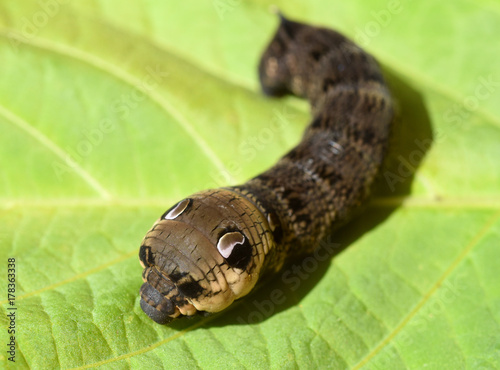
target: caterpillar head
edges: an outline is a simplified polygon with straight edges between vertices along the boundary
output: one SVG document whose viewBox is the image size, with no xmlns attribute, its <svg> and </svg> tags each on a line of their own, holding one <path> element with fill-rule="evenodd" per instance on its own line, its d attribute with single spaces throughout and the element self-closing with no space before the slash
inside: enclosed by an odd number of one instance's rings
<svg viewBox="0 0 500 370">
<path fill-rule="evenodd" d="M 179 202 L 163 214 L 146 235 L 140 248 L 139 257 L 143 268 L 143 284 L 140 291 L 142 309 L 152 319 L 161 324 L 165 324 L 182 315 L 191 316 L 197 313 L 221 311 L 237 299 L 247 294 L 254 286 L 262 269 L 265 257 L 273 241 L 270 235 L 268 222 L 255 205 L 246 198 L 225 188 L 198 193 Z"/>
</svg>

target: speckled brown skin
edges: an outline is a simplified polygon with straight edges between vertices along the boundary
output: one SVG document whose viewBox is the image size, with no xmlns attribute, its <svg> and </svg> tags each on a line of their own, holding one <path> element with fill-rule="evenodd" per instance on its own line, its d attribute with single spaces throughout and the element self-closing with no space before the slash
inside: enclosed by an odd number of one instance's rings
<svg viewBox="0 0 500 370">
<path fill-rule="evenodd" d="M 144 283 L 141 289 L 141 307 L 156 322 L 164 324 L 179 316 L 221 311 L 235 300 L 249 293 L 263 274 L 277 272 L 289 259 L 312 252 L 323 238 L 350 219 L 365 203 L 385 155 L 393 113 L 392 101 L 378 65 L 374 58 L 337 32 L 290 21 L 282 17 L 277 33 L 264 53 L 259 68 L 261 84 L 267 94 L 277 96 L 291 93 L 310 100 L 313 120 L 305 131 L 302 141 L 269 170 L 242 185 L 206 191 L 190 196 L 167 211 L 145 236 L 140 252 Z"/>
</svg>

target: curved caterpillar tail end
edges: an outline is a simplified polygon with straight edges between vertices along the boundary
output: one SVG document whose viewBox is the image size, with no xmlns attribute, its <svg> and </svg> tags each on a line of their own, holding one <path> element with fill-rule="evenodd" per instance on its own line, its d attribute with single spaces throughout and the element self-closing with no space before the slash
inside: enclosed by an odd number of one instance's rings
<svg viewBox="0 0 500 370">
<path fill-rule="evenodd" d="M 250 292 L 262 275 L 276 273 L 287 261 L 311 252 L 335 229 L 349 220 L 365 204 L 385 154 L 393 115 L 392 100 L 376 60 L 351 41 L 335 31 L 291 21 L 280 14 L 281 22 L 272 40 L 263 54 L 259 67 L 261 85 L 266 94 L 276 96 L 291 94 L 307 98 L 311 104 L 313 118 L 300 143 L 268 170 L 242 185 L 200 192 L 180 201 L 161 216 L 146 235 L 140 248 L 139 257 L 144 270 L 140 305 L 144 312 L 157 323 L 166 324 L 179 317 L 219 312 Z"/>
<path fill-rule="evenodd" d="M 303 26 L 302 24 L 288 20 L 276 7 L 274 12 L 280 17 L 280 24 L 274 36 L 269 45 L 261 57 L 258 69 L 261 86 L 264 93 L 269 96 L 279 97 L 291 93 L 289 86 L 291 73 L 285 60 L 289 49 L 289 45 L 293 45 L 294 36 Z"/>
</svg>

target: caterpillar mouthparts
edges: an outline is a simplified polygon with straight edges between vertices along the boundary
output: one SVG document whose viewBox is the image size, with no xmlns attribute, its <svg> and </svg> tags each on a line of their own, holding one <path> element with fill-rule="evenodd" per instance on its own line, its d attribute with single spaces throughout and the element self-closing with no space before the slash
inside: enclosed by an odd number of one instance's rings
<svg viewBox="0 0 500 370">
<path fill-rule="evenodd" d="M 187 300 L 167 278 L 166 285 L 170 284 L 171 288 L 169 291 L 162 291 L 162 294 L 148 282 L 143 283 L 140 290 L 140 297 L 141 295 L 140 305 L 143 310 L 151 319 L 160 324 L 167 324 L 181 315 L 192 316 L 197 312 L 196 308 L 187 301 Z"/>
</svg>

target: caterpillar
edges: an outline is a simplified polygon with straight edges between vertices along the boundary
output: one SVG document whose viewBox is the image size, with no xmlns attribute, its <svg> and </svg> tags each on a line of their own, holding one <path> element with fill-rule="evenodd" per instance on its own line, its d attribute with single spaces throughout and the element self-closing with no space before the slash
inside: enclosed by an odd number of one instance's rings
<svg viewBox="0 0 500 370">
<path fill-rule="evenodd" d="M 394 113 L 391 95 L 376 59 L 336 31 L 292 21 L 280 15 L 279 27 L 260 60 L 259 77 L 264 93 L 273 97 L 291 94 L 308 99 L 311 106 L 312 120 L 305 130 L 302 140 L 271 168 L 241 185 L 203 191 L 185 198 L 166 211 L 154 224 L 142 241 L 139 256 L 143 268 L 140 307 L 150 318 L 160 324 L 166 324 L 179 317 L 219 312 L 250 292 L 262 276 L 276 273 L 290 260 L 313 252 L 322 240 L 353 217 L 365 204 L 386 152 Z"/>
</svg>

